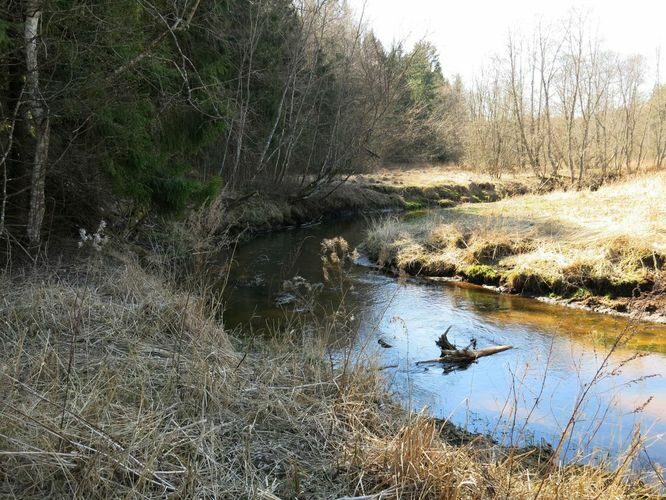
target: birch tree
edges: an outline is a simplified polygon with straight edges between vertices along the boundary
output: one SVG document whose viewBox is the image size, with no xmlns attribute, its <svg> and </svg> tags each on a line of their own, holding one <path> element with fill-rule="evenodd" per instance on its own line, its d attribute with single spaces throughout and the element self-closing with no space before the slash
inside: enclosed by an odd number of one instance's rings
<svg viewBox="0 0 666 500">
<path fill-rule="evenodd" d="M 23 34 L 25 49 L 26 77 L 25 94 L 25 121 L 31 129 L 34 140 L 32 156 L 30 179 L 30 194 L 27 227 L 27 233 L 29 241 L 34 246 L 39 245 L 41 238 L 41 230 L 45 209 L 45 197 L 44 186 L 48 159 L 50 135 L 50 124 L 49 109 L 40 84 L 39 48 L 42 13 L 42 0 L 26 0 L 24 7 L 24 30 Z"/>
</svg>

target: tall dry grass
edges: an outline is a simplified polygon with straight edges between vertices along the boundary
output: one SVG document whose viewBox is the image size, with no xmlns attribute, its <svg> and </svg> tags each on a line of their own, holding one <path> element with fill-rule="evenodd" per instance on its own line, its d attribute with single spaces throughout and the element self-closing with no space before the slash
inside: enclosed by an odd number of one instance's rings
<svg viewBox="0 0 666 500">
<path fill-rule="evenodd" d="M 0 305 L 0 496 L 10 498 L 76 497 L 81 498 L 464 498 L 534 498 L 538 490 L 538 498 L 632 498 L 654 492 L 638 483 L 627 481 L 623 471 L 615 473 L 588 467 L 554 465 L 545 477 L 534 461 L 480 438 L 459 446 L 446 440 L 451 427 L 402 410 L 387 397 L 383 372 L 367 362 L 358 364 L 349 354 L 343 370 L 329 356 L 330 337 L 338 334 L 340 319 L 313 324 L 294 323 L 270 337 L 256 338 L 224 331 L 214 300 L 200 291 L 181 291 L 164 277 L 147 273 L 130 257 L 112 259 L 99 255 L 84 265 L 1 277 L 4 291 Z"/>
</svg>

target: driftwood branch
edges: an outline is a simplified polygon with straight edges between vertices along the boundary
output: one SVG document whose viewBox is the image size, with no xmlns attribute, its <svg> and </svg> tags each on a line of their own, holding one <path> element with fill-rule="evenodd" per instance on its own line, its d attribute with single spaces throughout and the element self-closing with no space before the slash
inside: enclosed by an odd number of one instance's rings
<svg viewBox="0 0 666 500">
<path fill-rule="evenodd" d="M 437 346 L 441 348 L 440 357 L 428 360 L 419 361 L 415 364 L 442 363 L 463 365 L 467 365 L 475 361 L 479 358 L 491 355 L 511 349 L 513 347 L 509 345 L 490 346 L 485 348 L 476 349 L 476 339 L 471 339 L 470 344 L 465 348 L 461 349 L 457 348 L 454 344 L 449 341 L 447 336 L 452 326 L 449 326 L 436 342 Z"/>
<path fill-rule="evenodd" d="M 417 364 L 435 363 L 470 363 L 476 360 L 476 359 L 512 349 L 512 346 L 508 345 L 500 345 L 498 346 L 492 346 L 476 350 L 469 350 L 467 349 L 442 351 L 442 356 L 430 360 L 418 361 Z"/>
<path fill-rule="evenodd" d="M 447 336 L 452 326 L 449 326 L 436 342 L 436 344 L 442 351 L 449 350 L 456 350 L 456 346 L 449 341 Z"/>
</svg>

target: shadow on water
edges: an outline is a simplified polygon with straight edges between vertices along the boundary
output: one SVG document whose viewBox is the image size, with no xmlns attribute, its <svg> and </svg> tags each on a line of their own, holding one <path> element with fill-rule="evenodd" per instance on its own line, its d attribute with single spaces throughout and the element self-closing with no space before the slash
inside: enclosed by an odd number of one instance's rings
<svg viewBox="0 0 666 500">
<path fill-rule="evenodd" d="M 348 275 L 351 288 L 345 298 L 347 308 L 352 307 L 358 324 L 359 343 L 377 354 L 382 364 L 398 366 L 385 372 L 397 397 L 416 410 L 428 406 L 430 413 L 481 432 L 490 432 L 505 443 L 555 442 L 564 428 L 582 388 L 590 382 L 616 336 L 627 328 L 634 330 L 631 342 L 611 355 L 606 375 L 593 386 L 564 454 L 569 458 L 595 448 L 607 450 L 611 455 L 628 447 L 635 425 L 650 435 L 647 450 L 652 460 L 666 465 L 666 348 L 666 326 L 642 323 L 631 325 L 625 318 L 608 316 L 542 303 L 532 299 L 498 294 L 473 286 L 427 282 L 416 279 L 399 280 L 367 267 L 355 266 Z M 231 327 L 251 324 L 255 330 L 278 324 L 294 306 L 283 299 L 283 282 L 297 275 L 312 283 L 322 282 L 321 260 L 318 255 L 321 239 L 342 235 L 353 246 L 361 242 L 368 221 L 357 217 L 315 227 L 265 234 L 238 248 L 225 293 L 225 323 Z M 463 347 L 474 337 L 480 346 L 511 344 L 515 349 L 483 359 L 463 370 L 445 374 L 438 365 L 416 366 L 414 362 L 438 356 L 434 340 L 451 324 L 450 340 Z M 317 315 L 335 311 L 340 301 L 339 287 L 325 286 L 316 296 Z M 394 347 L 384 350 L 376 343 L 380 337 Z M 523 430 L 523 423 L 529 413 L 529 423 Z"/>
</svg>

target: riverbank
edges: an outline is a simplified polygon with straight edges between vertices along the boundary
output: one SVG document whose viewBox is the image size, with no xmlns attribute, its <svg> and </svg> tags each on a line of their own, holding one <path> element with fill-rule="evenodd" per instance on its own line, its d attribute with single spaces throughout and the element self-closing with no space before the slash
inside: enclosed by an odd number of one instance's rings
<svg viewBox="0 0 666 500">
<path fill-rule="evenodd" d="M 468 204 L 434 213 L 425 221 L 412 222 L 389 219 L 377 223 L 369 232 L 364 246 L 368 255 L 382 267 L 414 275 L 457 279 L 493 287 L 500 291 L 531 296 L 603 312 L 612 311 L 658 321 L 666 321 L 666 173 L 644 176 L 605 186 L 595 191 L 576 191 L 526 195 L 486 204 Z"/>
<path fill-rule="evenodd" d="M 264 194 L 255 193 L 227 195 L 224 213 L 224 224 L 236 232 L 242 230 L 259 231 L 303 225 L 347 215 L 378 213 L 384 211 L 404 211 L 454 206 L 460 203 L 493 201 L 529 192 L 535 185 L 528 177 L 508 177 L 503 180 L 493 179 L 489 176 L 464 169 L 458 166 L 440 165 L 426 165 L 378 170 L 372 174 L 352 176 L 344 182 L 340 180 L 317 190 L 305 198 L 296 198 L 281 194 L 268 194 L 271 190 L 260 190 Z"/>
<path fill-rule="evenodd" d="M 553 466 L 545 472 L 539 449 L 501 449 L 484 438 L 463 433 L 450 425 L 404 411 L 387 395 L 384 370 L 346 355 L 338 366 L 329 362 L 331 344 L 350 324 L 343 316 L 315 325 L 300 322 L 264 338 L 225 330 L 219 319 L 219 303 L 201 287 L 174 283 L 169 275 L 146 271 L 122 248 L 107 248 L 97 252 L 84 249 L 66 265 L 2 276 L 3 296 L 0 300 L 2 418 L 0 422 L 0 491 L 4 497 L 37 498 L 47 496 L 116 497 L 319 498 L 355 497 L 376 494 L 388 498 L 460 497 L 533 498 L 537 490 L 542 498 L 650 495 L 651 490 L 637 482 L 625 482 L 625 465 L 614 471 L 577 465 Z"/>
</svg>

